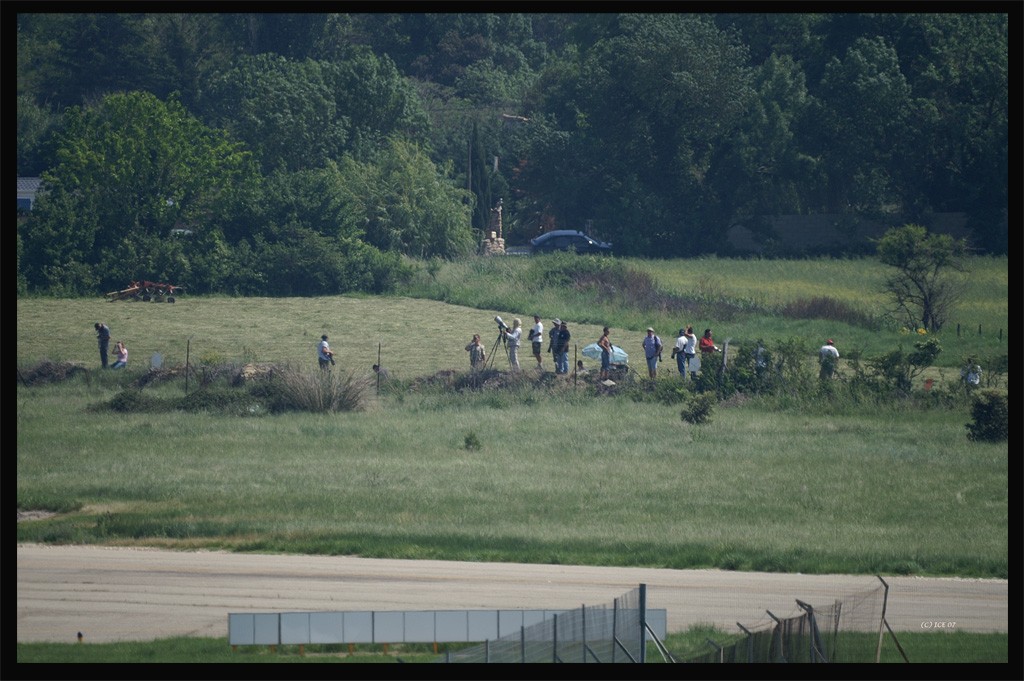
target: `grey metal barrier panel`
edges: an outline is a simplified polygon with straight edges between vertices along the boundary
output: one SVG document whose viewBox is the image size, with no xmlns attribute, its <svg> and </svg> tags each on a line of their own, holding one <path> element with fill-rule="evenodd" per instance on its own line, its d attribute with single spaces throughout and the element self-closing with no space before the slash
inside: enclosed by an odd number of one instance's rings
<svg viewBox="0 0 1024 681">
<path fill-rule="evenodd" d="M 229 645 L 255 645 L 254 622 L 254 614 L 229 614 L 228 618 L 229 640 Z"/>
<path fill-rule="evenodd" d="M 374 643 L 383 643 L 388 642 L 393 643 L 404 642 L 404 611 L 386 611 L 382 612 L 374 611 L 373 633 Z"/>
<path fill-rule="evenodd" d="M 464 610 L 460 611 L 377 611 L 281 613 L 230 613 L 228 617 L 229 645 L 322 644 L 359 643 L 465 642 L 494 641 L 541 622 L 547 621 L 568 611 L 542 610 Z M 667 609 L 647 609 L 647 622 L 659 637 L 664 639 L 667 629 Z"/>
<path fill-rule="evenodd" d="M 430 643 L 437 640 L 435 623 L 436 615 L 435 611 L 406 611 L 404 617 L 403 637 L 400 642 L 413 643 Z"/>
<path fill-rule="evenodd" d="M 313 644 L 325 644 L 336 643 L 344 639 L 344 630 L 345 613 L 339 612 L 310 612 L 309 642 Z"/>
<path fill-rule="evenodd" d="M 344 612 L 344 621 L 343 638 L 339 643 L 374 643 L 373 616 L 375 614 L 371 611 L 359 611 L 355 612 Z"/>
<path fill-rule="evenodd" d="M 254 617 L 254 643 L 258 645 L 274 645 L 280 643 L 280 629 L 279 625 L 280 619 L 279 614 L 256 614 Z"/>
<path fill-rule="evenodd" d="M 282 644 L 303 644 L 311 642 L 310 613 L 280 613 L 280 636 Z"/>
</svg>

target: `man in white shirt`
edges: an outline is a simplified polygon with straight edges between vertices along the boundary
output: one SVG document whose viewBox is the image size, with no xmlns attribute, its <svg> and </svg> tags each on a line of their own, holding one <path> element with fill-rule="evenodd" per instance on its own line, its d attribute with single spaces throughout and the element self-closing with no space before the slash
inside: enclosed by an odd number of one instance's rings
<svg viewBox="0 0 1024 681">
<path fill-rule="evenodd" d="M 543 325 L 541 321 L 540 316 L 535 314 L 534 317 L 535 323 L 529 333 L 528 338 L 532 343 L 532 348 L 533 354 L 536 359 L 538 368 L 542 368 L 541 351 L 543 340 Z"/>
<path fill-rule="evenodd" d="M 828 339 L 825 344 L 819 349 L 819 362 L 821 367 L 819 374 L 819 378 L 833 378 L 839 355 L 837 348 L 835 347 L 833 339 Z"/>
<path fill-rule="evenodd" d="M 318 348 L 318 359 L 319 365 L 322 370 L 327 370 L 328 367 L 335 364 L 334 355 L 328 344 L 328 337 L 325 333 L 321 338 Z"/>
</svg>

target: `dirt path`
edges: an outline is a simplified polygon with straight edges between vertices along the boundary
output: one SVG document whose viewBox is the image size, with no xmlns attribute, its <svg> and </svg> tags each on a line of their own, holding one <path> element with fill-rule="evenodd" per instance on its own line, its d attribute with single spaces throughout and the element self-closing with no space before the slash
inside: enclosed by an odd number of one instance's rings
<svg viewBox="0 0 1024 681">
<path fill-rule="evenodd" d="M 667 609 L 669 633 L 700 623 L 711 623 L 733 632 L 738 621 L 746 627 L 767 620 L 766 609 L 781 618 L 798 613 L 795 598 L 820 606 L 847 592 L 875 589 L 880 583 L 875 577 L 839 575 L 798 575 L 717 571 L 390 560 L 335 557 L 186 552 L 82 546 L 19 545 L 17 553 L 17 641 L 73 642 L 80 631 L 87 641 L 149 640 L 174 636 L 225 637 L 228 613 L 364 610 L 501 609 L 537 608 L 564 609 L 608 603 L 642 583 L 647 584 L 649 607 Z M 945 623 L 945 628 L 969 631 L 1008 631 L 1008 581 L 943 578 L 885 577 L 890 587 L 887 620 L 896 631 L 921 631 Z"/>
</svg>

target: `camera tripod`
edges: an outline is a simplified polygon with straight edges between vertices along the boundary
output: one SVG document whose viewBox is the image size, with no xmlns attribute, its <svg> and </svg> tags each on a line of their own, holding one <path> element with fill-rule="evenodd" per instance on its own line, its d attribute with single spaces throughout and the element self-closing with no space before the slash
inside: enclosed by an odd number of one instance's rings
<svg viewBox="0 0 1024 681">
<path fill-rule="evenodd" d="M 485 368 L 493 368 L 493 365 L 496 352 L 499 345 L 503 347 L 510 369 L 513 368 L 512 362 L 507 347 L 507 341 L 504 334 L 505 328 L 500 328 L 498 334 L 487 361 L 485 364 Z"/>
</svg>

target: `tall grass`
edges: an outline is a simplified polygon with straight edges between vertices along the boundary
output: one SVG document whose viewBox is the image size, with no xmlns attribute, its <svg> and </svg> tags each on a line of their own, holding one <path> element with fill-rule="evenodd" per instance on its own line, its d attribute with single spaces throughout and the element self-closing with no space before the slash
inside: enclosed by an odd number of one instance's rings
<svg viewBox="0 0 1024 681">
<path fill-rule="evenodd" d="M 1007 446 L 966 441 L 964 409 L 916 411 L 910 417 L 895 410 L 854 409 L 825 418 L 799 411 L 779 412 L 754 400 L 739 408 L 718 407 L 712 422 L 697 427 L 680 420 L 678 407 L 620 397 L 597 398 L 560 381 L 548 392 L 529 387 L 487 391 L 410 389 L 372 404 L 366 411 L 241 419 L 210 413 L 137 414 L 96 412 L 93 405 L 118 393 L 77 378 L 66 385 L 18 389 L 18 506 L 78 509 L 61 517 L 17 526 L 20 541 L 138 543 L 163 546 L 395 557 L 668 567 L 714 567 L 777 571 L 1007 576 Z M 480 447 L 465 447 L 472 432 Z"/>
<path fill-rule="evenodd" d="M 526 315 L 537 311 L 547 319 L 556 317 L 599 327 L 607 323 L 620 331 L 639 333 L 651 324 L 666 338 L 690 323 L 699 331 L 712 327 L 716 338 L 777 339 L 800 337 L 819 345 L 827 338 L 834 337 L 841 349 L 853 347 L 878 354 L 901 344 L 911 347 L 900 322 L 888 319 L 884 280 L 890 269 L 873 259 L 845 260 L 752 260 L 705 258 L 693 260 L 637 260 L 553 254 L 526 258 L 472 258 L 421 271 L 408 286 L 407 294 L 474 307 L 509 309 Z M 1008 338 L 1008 259 L 977 257 L 969 260 L 970 275 L 960 283 L 962 297 L 939 336 L 949 350 L 938 361 L 945 366 L 956 366 L 973 350 L 990 356 L 1005 351 Z"/>
</svg>

